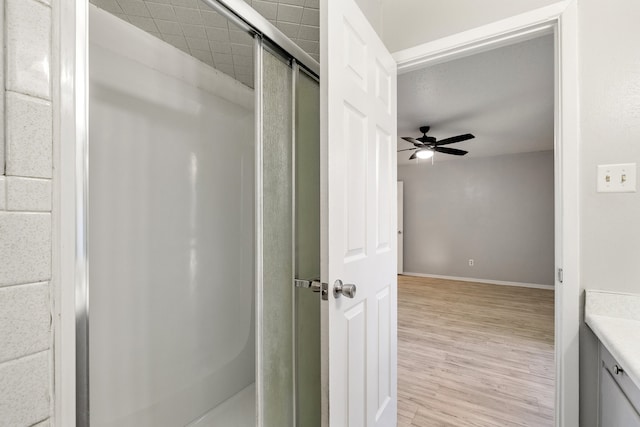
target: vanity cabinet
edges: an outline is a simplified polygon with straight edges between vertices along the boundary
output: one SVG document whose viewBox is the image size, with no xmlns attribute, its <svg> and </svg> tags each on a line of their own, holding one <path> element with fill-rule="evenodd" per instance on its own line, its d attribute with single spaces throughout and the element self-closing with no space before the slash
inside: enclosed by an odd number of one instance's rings
<svg viewBox="0 0 640 427">
<path fill-rule="evenodd" d="M 640 388 L 638 388 L 624 371 L 624 367 L 619 364 L 611 355 L 604 346 L 600 343 L 600 375 L 599 398 L 599 427 L 640 427 Z"/>
</svg>

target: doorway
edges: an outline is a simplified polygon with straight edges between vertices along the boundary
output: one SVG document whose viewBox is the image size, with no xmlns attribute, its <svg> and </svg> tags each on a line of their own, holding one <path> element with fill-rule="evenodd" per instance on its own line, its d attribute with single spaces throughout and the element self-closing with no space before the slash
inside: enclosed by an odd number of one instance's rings
<svg viewBox="0 0 640 427">
<path fill-rule="evenodd" d="M 405 276 L 399 276 L 399 393 L 400 425 L 470 422 L 474 419 L 512 425 L 554 425 L 555 399 L 554 322 L 555 249 L 555 189 L 554 35 L 548 34 L 429 66 L 398 76 L 398 137 L 398 177 L 404 188 L 404 240 Z"/>
</svg>

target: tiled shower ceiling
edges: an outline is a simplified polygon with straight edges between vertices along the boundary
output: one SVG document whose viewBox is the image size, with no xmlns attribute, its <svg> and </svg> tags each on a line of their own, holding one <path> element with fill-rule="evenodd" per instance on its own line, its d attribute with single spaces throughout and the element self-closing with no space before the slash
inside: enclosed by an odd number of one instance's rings
<svg viewBox="0 0 640 427">
<path fill-rule="evenodd" d="M 253 87 L 253 43 L 252 38 L 200 0 L 90 0 L 94 5 L 111 13 L 223 72 L 248 86 Z M 244 0 L 249 4 L 315 59 L 319 61 L 319 0 Z"/>
<path fill-rule="evenodd" d="M 249 4 L 278 28 L 317 61 L 319 61 L 319 0 L 244 0 Z"/>
</svg>

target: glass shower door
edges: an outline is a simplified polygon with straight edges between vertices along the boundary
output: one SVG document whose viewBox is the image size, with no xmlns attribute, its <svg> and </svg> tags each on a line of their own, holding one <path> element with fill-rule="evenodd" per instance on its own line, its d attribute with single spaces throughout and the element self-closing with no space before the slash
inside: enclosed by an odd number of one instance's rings
<svg viewBox="0 0 640 427">
<path fill-rule="evenodd" d="M 287 60 L 259 47 L 258 62 L 261 66 L 262 84 L 255 85 L 262 88 L 261 107 L 261 136 L 258 140 L 258 156 L 262 161 L 257 165 L 261 192 L 258 196 L 258 284 L 257 358 L 258 362 L 257 395 L 259 424 L 265 427 L 286 427 L 294 425 L 294 367 L 293 332 L 294 328 L 293 305 L 293 199 L 292 88 L 292 70 Z"/>
<path fill-rule="evenodd" d="M 265 427 L 315 427 L 320 425 L 320 349 L 320 293 L 308 288 L 295 288 L 294 278 L 312 280 L 320 277 L 320 222 L 319 89 L 317 81 L 307 75 L 294 63 L 262 45 L 259 40 L 258 47 L 259 86 L 262 90 L 259 99 L 261 119 L 257 130 L 262 134 L 258 139 L 258 173 L 261 192 L 258 196 L 258 289 L 258 371 L 257 389 L 259 425 Z"/>
<path fill-rule="evenodd" d="M 295 82 L 295 207 L 295 273 L 297 278 L 312 280 L 320 278 L 320 109 L 320 95 L 318 82 L 296 66 L 297 76 Z M 297 427 L 319 427 L 321 420 L 321 382 L 320 293 L 308 288 L 295 288 L 295 335 L 296 409 Z"/>
<path fill-rule="evenodd" d="M 87 336 L 77 341 L 88 353 L 78 369 L 79 380 L 88 391 L 78 406 L 78 425 L 97 427 L 211 427 L 315 427 L 320 425 L 320 293 L 294 287 L 294 278 L 316 279 L 320 276 L 319 82 L 297 66 L 291 54 L 317 72 L 317 64 L 282 35 L 279 47 L 261 38 L 273 32 L 248 11 L 244 2 L 193 1 L 180 6 L 179 11 L 156 22 L 136 15 L 142 10 L 159 10 L 158 2 L 142 0 L 135 11 L 90 0 L 90 50 L 88 250 L 91 323 L 86 305 Z M 187 15 L 192 25 L 182 22 Z"/>
</svg>

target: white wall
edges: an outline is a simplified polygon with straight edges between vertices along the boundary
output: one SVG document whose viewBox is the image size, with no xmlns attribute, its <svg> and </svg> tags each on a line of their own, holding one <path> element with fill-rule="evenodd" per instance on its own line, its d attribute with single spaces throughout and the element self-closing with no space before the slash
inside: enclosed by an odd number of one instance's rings
<svg viewBox="0 0 640 427">
<path fill-rule="evenodd" d="M 47 425 L 51 412 L 52 354 L 51 308 L 52 198 L 52 115 L 50 79 L 52 57 L 51 52 L 51 7 L 48 2 L 32 0 L 5 0 L 0 5 L 0 38 L 6 37 L 1 62 L 6 59 L 6 65 L 0 63 L 0 80 L 4 83 L 0 103 L 0 424 L 10 426 Z"/>
<path fill-rule="evenodd" d="M 640 54 L 638 48 L 640 37 L 640 3 L 634 0 L 615 0 L 604 2 L 596 0 L 580 0 L 579 5 L 580 120 L 581 168 L 581 288 L 640 293 L 640 193 L 622 194 L 608 194 L 596 193 L 596 168 L 598 164 L 630 162 L 640 163 Z M 596 427 L 596 407 L 597 355 L 595 336 L 583 325 L 580 340 L 581 364 L 581 427 Z"/>
<path fill-rule="evenodd" d="M 149 34 L 90 5 L 89 192 L 90 336 L 91 426 L 133 427 L 186 425 L 255 381 L 254 258 L 254 134 L 253 90 Z"/>
<path fill-rule="evenodd" d="M 426 42 L 454 34 L 557 2 L 559 0 L 486 0 L 482 1 L 472 0 L 450 0 L 444 1 L 430 0 L 381 0 L 383 9 L 382 14 L 383 18 L 382 29 L 383 40 L 388 49 L 393 52 L 415 46 Z"/>
<path fill-rule="evenodd" d="M 382 4 L 383 0 L 355 0 L 358 5 L 380 37 L 382 35 L 383 23 L 383 17 Z"/>
<path fill-rule="evenodd" d="M 488 157 L 449 160 L 434 163 L 405 165 L 398 168 L 398 180 L 404 182 L 404 268 L 406 272 L 546 285 L 554 285 L 554 210 L 553 151 L 544 151 Z M 474 267 L 468 265 L 468 259 L 474 259 Z"/>
</svg>

